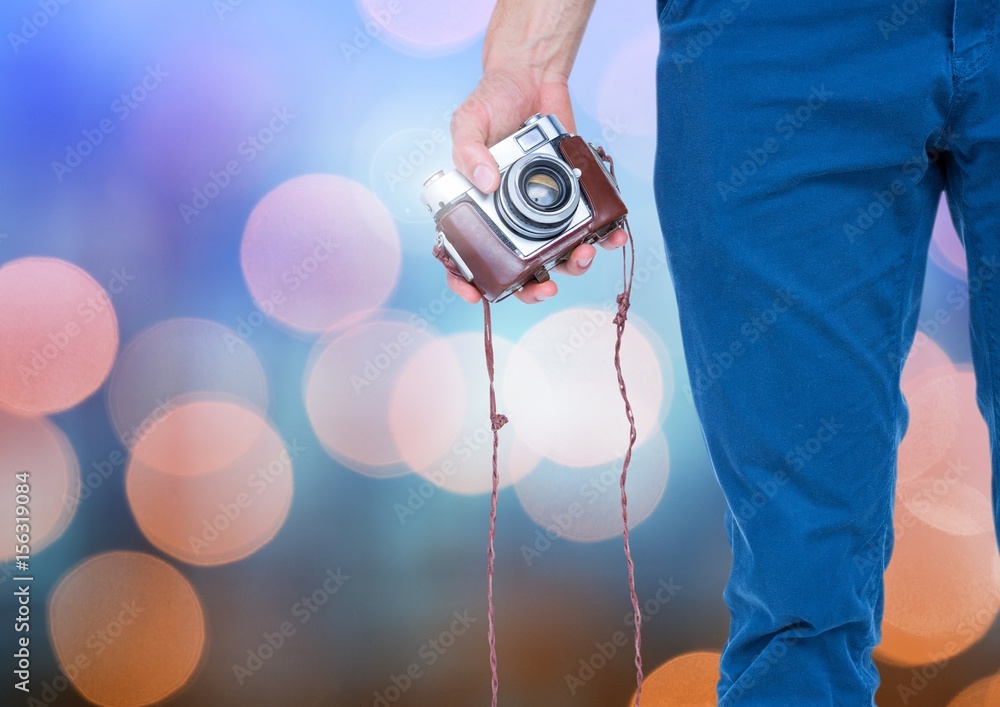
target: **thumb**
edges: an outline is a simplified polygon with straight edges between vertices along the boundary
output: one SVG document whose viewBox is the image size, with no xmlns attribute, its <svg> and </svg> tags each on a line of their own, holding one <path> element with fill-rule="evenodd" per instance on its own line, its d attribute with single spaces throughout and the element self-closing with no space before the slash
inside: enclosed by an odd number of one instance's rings
<svg viewBox="0 0 1000 707">
<path fill-rule="evenodd" d="M 451 125 L 453 144 L 453 160 L 458 170 L 482 192 L 487 193 L 494 191 L 499 183 L 499 171 L 495 160 L 486 145 L 489 133 L 489 118 L 484 110 L 478 110 L 467 102 L 461 105 L 452 116 Z"/>
</svg>

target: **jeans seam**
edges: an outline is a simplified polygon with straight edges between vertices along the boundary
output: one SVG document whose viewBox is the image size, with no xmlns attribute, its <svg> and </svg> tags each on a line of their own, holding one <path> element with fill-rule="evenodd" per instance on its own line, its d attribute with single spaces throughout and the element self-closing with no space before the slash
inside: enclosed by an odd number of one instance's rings
<svg viewBox="0 0 1000 707">
<path fill-rule="evenodd" d="M 992 53 L 995 39 L 995 24 L 997 12 L 996 0 L 991 0 L 988 12 L 987 33 L 987 44 L 986 48 L 980 56 L 969 66 L 963 72 L 955 74 L 957 79 L 966 80 L 973 76 L 986 65 Z M 955 61 L 960 61 L 964 64 L 966 60 L 956 57 Z"/>
</svg>

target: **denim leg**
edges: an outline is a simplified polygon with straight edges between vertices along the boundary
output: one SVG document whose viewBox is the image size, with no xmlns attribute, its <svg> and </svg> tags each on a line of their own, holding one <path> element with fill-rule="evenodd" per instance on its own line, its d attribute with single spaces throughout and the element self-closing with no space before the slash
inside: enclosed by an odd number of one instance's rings
<svg viewBox="0 0 1000 707">
<path fill-rule="evenodd" d="M 898 29 L 885 35 L 892 10 L 882 3 L 730 0 L 674 0 L 663 6 L 658 74 L 659 123 L 655 183 L 658 210 L 677 299 L 690 390 L 716 474 L 728 503 L 726 523 L 735 561 L 724 594 L 733 622 L 723 653 L 718 694 L 721 705 L 871 705 L 879 679 L 870 655 L 880 639 L 883 575 L 892 547 L 891 516 L 897 447 L 908 417 L 899 386 L 901 367 L 913 339 L 930 233 L 944 180 L 947 118 L 952 101 L 950 1 L 929 0 Z"/>
<path fill-rule="evenodd" d="M 970 306 L 970 323 L 973 360 L 977 383 L 977 402 L 989 428 L 992 462 L 992 496 L 996 534 L 1000 540 L 1000 381 L 1000 112 L 1000 62 L 996 56 L 999 4 L 998 0 L 959 0 L 956 9 L 956 51 L 958 55 L 954 66 L 956 93 L 951 119 L 954 145 L 947 163 L 947 191 L 953 217 L 966 249 Z"/>
</svg>

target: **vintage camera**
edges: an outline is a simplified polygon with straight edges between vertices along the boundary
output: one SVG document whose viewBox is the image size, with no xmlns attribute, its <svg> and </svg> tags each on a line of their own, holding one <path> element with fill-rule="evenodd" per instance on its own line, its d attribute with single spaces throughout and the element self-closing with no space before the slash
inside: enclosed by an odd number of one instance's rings
<svg viewBox="0 0 1000 707">
<path fill-rule="evenodd" d="M 545 116 L 533 115 L 512 135 L 490 148 L 501 174 L 501 184 L 493 194 L 483 194 L 457 170 L 435 173 L 425 182 L 421 200 L 437 223 L 438 241 L 459 270 L 490 302 L 504 299 L 530 281 L 545 282 L 549 270 L 564 259 L 581 243 L 601 240 L 622 225 L 627 212 L 615 180 L 594 147 L 578 136 L 569 135 L 554 115 Z"/>
</svg>

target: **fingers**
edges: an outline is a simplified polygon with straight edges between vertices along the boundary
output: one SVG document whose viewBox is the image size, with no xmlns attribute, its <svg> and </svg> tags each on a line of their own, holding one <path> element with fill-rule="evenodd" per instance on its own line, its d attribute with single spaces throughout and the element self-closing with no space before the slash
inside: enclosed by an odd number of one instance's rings
<svg viewBox="0 0 1000 707">
<path fill-rule="evenodd" d="M 550 280 L 544 283 L 533 283 L 526 285 L 520 290 L 515 293 L 515 297 L 525 304 L 534 304 L 553 297 L 557 292 L 557 285 Z M 470 283 L 448 273 L 447 282 L 450 289 L 465 301 L 471 304 L 479 302 L 482 294 Z"/>
<path fill-rule="evenodd" d="M 539 89 L 541 112 L 544 115 L 551 113 L 556 115 L 567 131 L 572 134 L 576 133 L 575 119 L 569 92 L 565 83 L 561 82 L 542 83 Z"/>
<path fill-rule="evenodd" d="M 611 251 L 623 246 L 628 242 L 628 234 L 622 229 L 618 229 L 599 243 L 603 249 Z"/>
<path fill-rule="evenodd" d="M 556 267 L 555 271 L 573 276 L 579 276 L 588 271 L 597 252 L 593 245 L 584 243 L 576 247 L 571 253 L 568 259 Z M 549 280 L 543 283 L 531 282 L 515 293 L 516 298 L 526 304 L 535 304 L 555 296 L 559 289 L 554 281 Z M 448 274 L 448 286 L 464 300 L 471 303 L 479 302 L 481 296 L 478 290 L 470 283 Z M 627 234 L 622 230 L 617 230 L 607 237 L 600 245 L 610 251 L 627 243 Z"/>
<path fill-rule="evenodd" d="M 482 103 L 470 98 L 458 108 L 452 116 L 451 127 L 453 142 L 453 160 L 458 170 L 470 180 L 481 192 L 488 193 L 494 191 L 499 183 L 500 176 L 496 163 L 486 145 L 489 136 L 490 120 L 488 111 Z"/>
<path fill-rule="evenodd" d="M 449 273 L 447 276 L 447 284 L 452 291 L 468 303 L 473 304 L 478 302 L 482 296 L 479 290 L 470 283 Z"/>
<path fill-rule="evenodd" d="M 541 283 L 536 282 L 527 284 L 520 290 L 515 293 L 515 297 L 522 302 L 526 304 L 535 304 L 550 298 L 556 295 L 558 290 L 556 283 L 551 280 Z"/>
<path fill-rule="evenodd" d="M 589 244 L 581 244 L 574 249 L 567 260 L 557 266 L 555 270 L 559 272 L 574 276 L 579 276 L 586 272 L 589 268 L 597 252 L 595 248 Z"/>
</svg>

